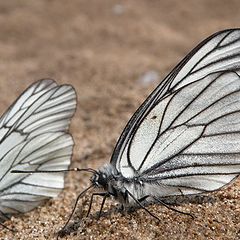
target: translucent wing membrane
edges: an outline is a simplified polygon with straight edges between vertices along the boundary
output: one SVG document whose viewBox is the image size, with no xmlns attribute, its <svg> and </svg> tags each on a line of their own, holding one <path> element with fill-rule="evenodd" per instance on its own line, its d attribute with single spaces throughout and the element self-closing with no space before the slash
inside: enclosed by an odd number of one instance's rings
<svg viewBox="0 0 240 240">
<path fill-rule="evenodd" d="M 56 197 L 64 186 L 64 173 L 25 174 L 11 173 L 12 170 L 50 170 L 67 169 L 70 163 L 72 153 L 73 143 L 72 137 L 67 133 L 70 121 L 75 111 L 76 105 L 76 95 L 74 90 L 71 86 L 65 85 L 59 86 L 52 80 L 40 80 L 29 87 L 16 101 L 2 117 L 0 120 L 0 210 L 0 219 L 4 220 L 7 217 L 17 213 L 22 213 L 30 210 L 37 206 L 50 197 Z"/>
<path fill-rule="evenodd" d="M 228 183 L 240 173 L 240 78 L 238 74 L 240 66 L 240 29 L 235 29 L 217 33 L 205 40 L 180 62 L 177 66 L 153 92 L 134 115 L 126 127 L 120 138 L 113 154 L 111 162 L 124 177 L 129 178 L 138 177 L 142 180 L 157 183 L 162 192 L 157 195 L 173 195 L 185 193 L 189 194 L 215 190 Z M 166 191 L 165 186 L 170 187 Z"/>
</svg>

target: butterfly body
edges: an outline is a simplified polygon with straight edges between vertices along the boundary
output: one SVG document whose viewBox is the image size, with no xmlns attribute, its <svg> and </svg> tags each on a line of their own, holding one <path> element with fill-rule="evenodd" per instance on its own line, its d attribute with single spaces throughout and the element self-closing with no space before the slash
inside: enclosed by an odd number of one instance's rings
<svg viewBox="0 0 240 240">
<path fill-rule="evenodd" d="M 145 178 L 135 176 L 134 178 L 126 178 L 121 175 L 122 174 L 117 172 L 113 165 L 109 164 L 106 164 L 98 170 L 96 174 L 95 173 L 91 179 L 91 182 L 95 188 L 104 189 L 108 195 L 116 200 L 120 203 L 125 207 L 130 207 L 136 205 L 135 201 L 129 194 L 129 193 L 136 197 L 136 199 L 149 201 L 156 197 L 156 198 L 160 198 L 166 196 L 166 189 L 169 189 L 169 187 L 163 185 L 158 181 L 152 181 Z M 180 193 L 179 189 L 174 189 Z"/>
</svg>

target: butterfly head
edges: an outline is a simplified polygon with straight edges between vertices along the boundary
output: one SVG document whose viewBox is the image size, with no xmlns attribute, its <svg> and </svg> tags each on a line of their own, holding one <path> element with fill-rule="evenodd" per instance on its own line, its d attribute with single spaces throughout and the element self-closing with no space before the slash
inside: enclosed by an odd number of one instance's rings
<svg viewBox="0 0 240 240">
<path fill-rule="evenodd" d="M 92 184 L 97 187 L 102 188 L 106 190 L 108 189 L 108 186 L 112 181 L 115 177 L 114 176 L 116 173 L 117 172 L 113 170 L 115 169 L 109 164 L 107 164 L 105 165 L 97 171 L 96 172 L 92 177 L 91 180 Z"/>
<path fill-rule="evenodd" d="M 107 186 L 108 178 L 107 180 L 107 175 L 104 173 L 100 172 L 96 172 L 92 177 L 90 180 L 95 187 L 104 188 L 104 190 Z"/>
<path fill-rule="evenodd" d="M 91 181 L 92 183 L 95 187 L 104 189 L 108 194 L 117 199 L 121 201 L 122 197 L 125 193 L 122 183 L 122 182 L 117 171 L 111 164 L 107 164 L 101 168 L 92 176 Z"/>
</svg>

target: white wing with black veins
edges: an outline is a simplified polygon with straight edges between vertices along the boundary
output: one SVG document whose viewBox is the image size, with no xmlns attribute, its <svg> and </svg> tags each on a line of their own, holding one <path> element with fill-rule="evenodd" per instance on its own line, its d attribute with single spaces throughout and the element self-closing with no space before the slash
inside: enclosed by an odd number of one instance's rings
<svg viewBox="0 0 240 240">
<path fill-rule="evenodd" d="M 164 188 L 168 185 L 167 193 L 163 190 L 159 195 L 175 195 L 185 193 L 190 194 L 216 190 L 227 184 L 240 173 L 240 78 L 238 74 L 240 69 L 240 29 L 221 31 L 211 36 L 190 52 L 152 93 L 132 117 L 123 132 L 115 148 L 111 162 L 125 178 L 137 177 L 146 182 L 157 183 Z"/>
<path fill-rule="evenodd" d="M 73 141 L 71 136 L 68 132 L 70 121 L 76 109 L 76 94 L 74 89 L 68 85 L 58 85 L 52 80 L 45 79 L 32 84 L 15 102 L 4 115 L 0 118 L 0 215 L 0 219 L 4 219 L 13 214 L 26 212 L 31 210 L 48 198 L 57 196 L 64 186 L 64 173 L 39 173 L 33 174 L 11 173 L 12 170 L 49 170 L 68 169 L 72 155 Z"/>
</svg>

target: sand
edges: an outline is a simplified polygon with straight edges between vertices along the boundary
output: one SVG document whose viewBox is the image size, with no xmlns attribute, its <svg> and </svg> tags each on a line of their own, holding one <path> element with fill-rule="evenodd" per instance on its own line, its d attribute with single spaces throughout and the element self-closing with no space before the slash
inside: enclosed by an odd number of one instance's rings
<svg viewBox="0 0 240 240">
<path fill-rule="evenodd" d="M 32 82 L 41 78 L 48 77 L 55 79 L 60 83 L 68 83 L 74 86 L 78 94 L 78 108 L 71 125 L 71 132 L 75 141 L 74 155 L 72 163 L 73 167 L 90 167 L 97 168 L 109 161 L 114 146 L 126 122 L 140 104 L 168 72 L 199 42 L 212 33 L 227 28 L 239 27 L 240 19 L 240 1 L 225 0 L 180 1 L 136 0 L 125 1 L 105 0 L 78 1 L 46 0 L 39 1 L 31 0 L 0 1 L 0 90 L 0 109 L 3 113 L 19 94 Z M 194 219 L 172 211 L 160 205 L 151 205 L 148 209 L 156 214 L 162 221 L 157 221 L 141 209 L 125 215 L 117 212 L 116 202 L 108 200 L 104 209 L 104 215 L 98 222 L 96 216 L 102 200 L 97 197 L 94 203 L 91 216 L 87 218 L 82 217 L 86 212 L 89 195 L 80 202 L 66 235 L 62 239 L 182 239 L 240 239 L 240 180 L 219 192 L 210 194 L 206 201 L 198 204 L 185 202 L 175 208 L 195 215 Z M 6 230 L 1 230 L 0 239 L 56 239 L 56 234 L 62 227 L 70 214 L 77 195 L 89 185 L 89 174 L 71 172 L 66 177 L 66 187 L 59 197 L 49 201 L 44 205 L 27 214 L 15 217 L 5 223 L 7 227 L 14 227 L 18 230 L 15 234 Z M 141 81 L 143 74 L 153 70 L 156 76 L 145 84 Z"/>
</svg>

